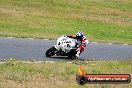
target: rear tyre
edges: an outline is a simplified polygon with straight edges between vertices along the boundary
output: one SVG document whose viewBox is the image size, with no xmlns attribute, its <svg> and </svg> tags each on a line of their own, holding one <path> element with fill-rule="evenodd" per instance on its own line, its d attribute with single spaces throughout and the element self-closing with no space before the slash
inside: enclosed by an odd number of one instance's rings
<svg viewBox="0 0 132 88">
<path fill-rule="evenodd" d="M 55 55 L 56 49 L 55 47 L 51 47 L 51 48 L 47 50 L 45 54 L 47 57 L 51 57 L 51 56 Z"/>
</svg>

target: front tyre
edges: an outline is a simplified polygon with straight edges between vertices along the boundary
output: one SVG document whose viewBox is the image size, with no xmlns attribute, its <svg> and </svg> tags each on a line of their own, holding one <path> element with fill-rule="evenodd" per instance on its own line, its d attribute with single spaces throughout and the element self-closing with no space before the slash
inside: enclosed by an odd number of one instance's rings
<svg viewBox="0 0 132 88">
<path fill-rule="evenodd" d="M 76 51 L 75 50 L 71 50 L 68 54 L 68 58 L 71 59 L 76 59 Z"/>
<path fill-rule="evenodd" d="M 45 55 L 48 57 L 50 57 L 56 54 L 55 51 L 56 53 L 56 48 L 54 47 L 52 47 L 46 51 Z"/>
</svg>

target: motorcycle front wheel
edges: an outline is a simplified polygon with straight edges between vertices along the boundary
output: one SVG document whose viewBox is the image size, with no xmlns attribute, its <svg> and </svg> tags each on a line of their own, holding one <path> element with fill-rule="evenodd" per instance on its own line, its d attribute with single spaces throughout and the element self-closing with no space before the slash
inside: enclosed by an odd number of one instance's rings
<svg viewBox="0 0 132 88">
<path fill-rule="evenodd" d="M 71 59 L 76 59 L 76 53 L 78 53 L 74 50 L 71 50 L 68 54 L 68 58 Z"/>
<path fill-rule="evenodd" d="M 50 57 L 56 54 L 57 53 L 55 53 L 57 49 L 54 47 L 52 47 L 46 51 L 45 55 L 48 57 Z"/>
</svg>

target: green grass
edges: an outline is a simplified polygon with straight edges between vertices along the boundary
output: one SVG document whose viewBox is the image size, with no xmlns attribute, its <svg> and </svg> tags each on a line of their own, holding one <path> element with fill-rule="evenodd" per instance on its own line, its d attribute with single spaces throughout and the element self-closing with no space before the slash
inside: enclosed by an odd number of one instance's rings
<svg viewBox="0 0 132 88">
<path fill-rule="evenodd" d="M 44 62 L 38 63 L 28 63 L 28 61 L 17 61 L 12 59 L 7 61 L 5 62 L 7 63 L 1 63 L 0 66 L 0 87 L 3 88 L 30 88 L 28 87 L 35 88 L 75 88 L 97 88 L 130 88 L 132 87 L 132 83 L 128 84 L 88 84 L 81 86 L 76 83 L 76 76 L 78 73 L 78 69 L 79 65 L 77 64 L 82 64 L 84 69 L 85 69 L 87 74 L 130 74 L 131 76 L 132 72 L 132 62 L 131 60 L 121 61 L 83 61 L 85 62 L 77 61 L 71 61 L 73 62 L 69 64 L 65 61 L 61 61 L 53 63 L 48 63 Z"/>
<path fill-rule="evenodd" d="M 121 43 L 125 43 L 132 44 L 132 1 L 130 0 L 0 0 L 0 36 L 4 36 L 5 37 L 9 36 L 25 38 L 33 37 L 34 38 L 46 38 L 55 39 L 63 34 L 74 34 L 78 31 L 83 31 L 89 40 L 93 41 L 106 42 Z"/>
</svg>

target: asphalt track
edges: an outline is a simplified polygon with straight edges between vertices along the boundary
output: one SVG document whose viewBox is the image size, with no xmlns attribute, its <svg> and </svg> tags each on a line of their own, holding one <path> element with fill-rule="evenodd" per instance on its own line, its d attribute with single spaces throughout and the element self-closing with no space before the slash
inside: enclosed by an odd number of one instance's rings
<svg viewBox="0 0 132 88">
<path fill-rule="evenodd" d="M 56 41 L 54 40 L 35 39 L 17 38 L 5 38 L 1 37 L 0 40 L 0 58 L 14 58 L 28 60 L 58 60 L 67 59 L 63 57 L 59 57 L 47 58 L 45 55 L 46 50 L 51 47 L 55 44 L 56 44 Z M 81 54 L 80 59 L 85 60 L 85 59 L 90 60 L 124 60 L 128 59 L 132 60 L 132 45 L 114 44 L 108 43 L 110 44 L 94 43 L 90 43 L 85 50 L 84 53 Z"/>
</svg>

